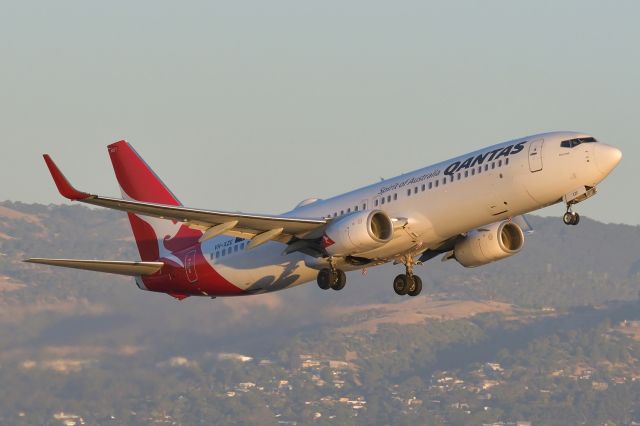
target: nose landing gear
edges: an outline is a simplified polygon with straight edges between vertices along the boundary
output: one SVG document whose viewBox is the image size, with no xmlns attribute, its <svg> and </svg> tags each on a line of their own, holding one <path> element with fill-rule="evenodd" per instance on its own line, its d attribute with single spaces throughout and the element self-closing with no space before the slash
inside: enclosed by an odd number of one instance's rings
<svg viewBox="0 0 640 426">
<path fill-rule="evenodd" d="M 578 213 L 572 211 L 570 205 L 568 205 L 567 210 L 567 211 L 563 216 L 563 220 L 564 224 L 569 225 L 578 225 L 579 221 L 580 221 L 580 217 Z"/>
<path fill-rule="evenodd" d="M 404 295 L 415 296 L 419 295 L 422 289 L 422 281 L 420 277 L 413 274 L 413 270 L 414 260 L 412 256 L 404 256 L 402 261 L 405 265 L 406 269 L 406 274 L 401 274 L 395 277 L 393 284 L 394 291 L 399 295 Z"/>
</svg>

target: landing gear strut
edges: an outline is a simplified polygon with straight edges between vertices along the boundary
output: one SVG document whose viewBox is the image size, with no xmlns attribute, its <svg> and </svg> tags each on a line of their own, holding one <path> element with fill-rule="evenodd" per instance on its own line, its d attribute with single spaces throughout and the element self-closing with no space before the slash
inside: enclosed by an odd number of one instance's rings
<svg viewBox="0 0 640 426">
<path fill-rule="evenodd" d="M 580 221 L 580 217 L 578 213 L 572 211 L 570 203 L 568 206 L 567 204 L 567 210 L 565 214 L 563 216 L 563 222 L 567 225 L 578 225 L 579 221 Z"/>
<path fill-rule="evenodd" d="M 401 274 L 396 277 L 393 282 L 393 288 L 397 295 L 404 295 L 415 296 L 419 295 L 422 289 L 422 281 L 420 277 L 413 274 L 414 258 L 408 255 L 403 257 L 402 261 L 405 265 L 406 269 L 406 274 Z"/>
<path fill-rule="evenodd" d="M 319 271 L 317 278 L 317 284 L 321 289 L 326 290 L 330 288 L 337 291 L 343 289 L 346 283 L 346 274 L 341 270 L 336 268 L 336 262 L 332 257 L 330 260 L 330 268 L 324 268 Z"/>
</svg>

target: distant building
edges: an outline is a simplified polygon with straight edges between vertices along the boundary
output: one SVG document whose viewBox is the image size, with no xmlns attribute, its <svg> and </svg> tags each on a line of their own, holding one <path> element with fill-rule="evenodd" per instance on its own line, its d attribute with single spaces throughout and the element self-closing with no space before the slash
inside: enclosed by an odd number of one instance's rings
<svg viewBox="0 0 640 426">
<path fill-rule="evenodd" d="M 350 365 L 349 363 L 345 361 L 336 360 L 330 360 L 329 363 L 329 367 L 333 369 L 347 369 L 351 366 Z"/>
<path fill-rule="evenodd" d="M 482 384 L 482 389 L 485 390 L 489 389 L 500 384 L 501 383 L 495 380 L 484 380 Z"/>
<path fill-rule="evenodd" d="M 65 413 L 61 411 L 61 412 L 53 414 L 53 417 L 55 420 L 60 421 L 63 425 L 67 426 L 71 426 L 84 425 L 85 423 L 84 419 L 78 415 Z"/>
<path fill-rule="evenodd" d="M 248 390 L 256 387 L 256 384 L 252 382 L 242 382 L 244 383 L 239 383 L 237 386 L 238 390 L 245 391 L 245 392 L 248 391 Z"/>
<path fill-rule="evenodd" d="M 242 362 L 248 362 L 253 360 L 253 357 L 250 356 L 237 353 L 219 353 L 218 356 L 218 360 L 230 360 Z"/>
<path fill-rule="evenodd" d="M 313 359 L 305 359 L 301 364 L 302 368 L 311 368 L 320 366 L 320 361 Z"/>
</svg>

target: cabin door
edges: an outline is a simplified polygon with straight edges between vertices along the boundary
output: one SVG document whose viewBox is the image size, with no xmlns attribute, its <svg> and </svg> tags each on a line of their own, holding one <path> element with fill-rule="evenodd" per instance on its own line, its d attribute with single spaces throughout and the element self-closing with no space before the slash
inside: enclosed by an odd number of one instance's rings
<svg viewBox="0 0 640 426">
<path fill-rule="evenodd" d="M 528 155 L 530 171 L 535 172 L 542 171 L 543 167 L 542 151 L 544 140 L 542 139 L 532 141 L 529 145 L 529 155 Z"/>
</svg>

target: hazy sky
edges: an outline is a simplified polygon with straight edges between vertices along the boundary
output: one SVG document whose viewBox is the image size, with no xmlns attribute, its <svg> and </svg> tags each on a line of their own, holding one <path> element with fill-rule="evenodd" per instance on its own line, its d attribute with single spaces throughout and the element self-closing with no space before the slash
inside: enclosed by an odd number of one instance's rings
<svg viewBox="0 0 640 426">
<path fill-rule="evenodd" d="M 541 131 L 582 130 L 623 149 L 624 160 L 600 189 L 598 196 L 577 207 L 579 212 L 599 220 L 640 224 L 636 191 L 640 128 L 640 1 L 395 1 L 134 1 L 0 1 L 0 198 L 41 203 L 64 202 L 55 190 L 40 154 L 50 152 L 69 178 L 82 189 L 107 195 L 119 195 L 105 145 L 126 137 L 186 205 L 223 210 L 274 213 L 289 210 L 302 199 L 312 196 L 325 197 L 495 143 Z M 561 216 L 562 206 L 543 212 Z"/>
</svg>

